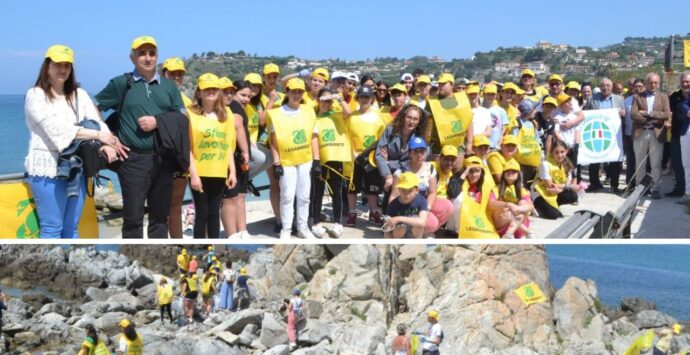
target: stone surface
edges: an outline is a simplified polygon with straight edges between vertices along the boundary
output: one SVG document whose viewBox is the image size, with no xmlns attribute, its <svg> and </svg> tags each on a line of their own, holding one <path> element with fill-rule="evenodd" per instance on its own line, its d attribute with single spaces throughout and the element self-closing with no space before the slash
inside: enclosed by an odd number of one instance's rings
<svg viewBox="0 0 690 355">
<path fill-rule="evenodd" d="M 667 327 L 677 322 L 673 318 L 660 312 L 653 310 L 643 310 L 637 314 L 634 322 L 635 326 L 641 329 L 654 328 L 663 327 Z"/>
<path fill-rule="evenodd" d="M 286 324 L 279 321 L 271 313 L 266 313 L 263 318 L 261 325 L 261 333 L 258 340 L 265 346 L 270 349 L 282 344 L 288 344 L 288 337 L 286 331 Z"/>
</svg>

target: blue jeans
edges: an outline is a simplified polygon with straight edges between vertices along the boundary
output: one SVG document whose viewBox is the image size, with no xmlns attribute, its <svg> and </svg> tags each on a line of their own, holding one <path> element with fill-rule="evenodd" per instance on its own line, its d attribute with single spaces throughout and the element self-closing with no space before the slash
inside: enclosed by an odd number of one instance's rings
<svg viewBox="0 0 690 355">
<path fill-rule="evenodd" d="M 82 175 L 79 182 L 79 195 L 67 198 L 67 189 L 68 181 L 64 179 L 53 178 L 34 176 L 29 176 L 28 181 L 35 204 L 39 222 L 40 230 L 40 238 L 78 238 L 78 227 L 84 205 L 86 194 L 86 186 L 85 177 Z"/>
<path fill-rule="evenodd" d="M 220 295 L 220 303 L 219 308 L 222 309 L 233 310 L 233 285 L 223 281 L 221 286 Z"/>
</svg>

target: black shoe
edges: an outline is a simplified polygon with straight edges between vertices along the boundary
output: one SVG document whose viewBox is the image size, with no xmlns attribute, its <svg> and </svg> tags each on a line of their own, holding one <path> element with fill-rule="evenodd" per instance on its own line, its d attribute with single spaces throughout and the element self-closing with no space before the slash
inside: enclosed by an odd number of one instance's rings
<svg viewBox="0 0 690 355">
<path fill-rule="evenodd" d="M 599 184 L 593 184 L 589 186 L 586 191 L 589 192 L 595 192 L 599 191 L 603 189 L 603 185 Z"/>
<path fill-rule="evenodd" d="M 253 181 L 249 181 L 247 187 L 247 191 L 253 195 L 257 197 L 261 196 L 260 195 L 260 193 L 254 185 L 253 186 Z"/>
<path fill-rule="evenodd" d="M 611 189 L 611 193 L 618 195 L 620 195 L 622 191 L 617 187 L 612 187 Z"/>
<path fill-rule="evenodd" d="M 671 191 L 665 194 L 666 197 L 681 197 L 684 195 L 684 191 L 674 189 L 674 190 Z"/>
<path fill-rule="evenodd" d="M 651 194 L 651 198 L 655 200 L 661 199 L 661 196 L 659 192 L 657 191 L 652 191 Z"/>
<path fill-rule="evenodd" d="M 274 230 L 273 228 L 274 233 L 280 233 L 280 232 L 282 229 L 282 225 L 280 224 L 276 221 L 274 221 Z"/>
</svg>

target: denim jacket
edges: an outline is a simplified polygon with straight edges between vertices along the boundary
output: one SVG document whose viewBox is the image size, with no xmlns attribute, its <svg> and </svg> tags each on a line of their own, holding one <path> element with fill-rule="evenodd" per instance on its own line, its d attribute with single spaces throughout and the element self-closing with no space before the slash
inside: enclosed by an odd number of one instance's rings
<svg viewBox="0 0 690 355">
<path fill-rule="evenodd" d="M 58 161 L 57 173 L 56 178 L 64 178 L 68 179 L 67 196 L 70 197 L 79 195 L 79 182 L 83 173 L 82 160 L 78 155 L 79 149 L 84 140 L 79 139 L 75 139 L 71 144 L 60 153 Z M 88 129 L 100 130 L 100 125 L 96 120 L 90 119 L 84 119 L 76 125 Z"/>
<path fill-rule="evenodd" d="M 384 177 L 391 175 L 396 170 L 400 169 L 403 162 L 409 160 L 408 146 L 402 144 L 402 136 L 399 134 L 393 134 L 394 125 L 387 126 L 377 143 L 375 157 L 376 162 L 380 175 Z M 382 148 L 387 148 L 387 159 L 385 159 L 381 153 Z M 417 136 L 413 133 L 408 139 L 408 141 Z M 430 148 L 427 148 L 427 157 L 430 152 Z"/>
</svg>

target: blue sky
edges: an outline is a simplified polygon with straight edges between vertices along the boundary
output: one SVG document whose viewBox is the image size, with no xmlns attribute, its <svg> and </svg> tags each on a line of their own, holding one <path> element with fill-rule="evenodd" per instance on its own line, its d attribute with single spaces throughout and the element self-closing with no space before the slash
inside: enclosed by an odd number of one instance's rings
<svg viewBox="0 0 690 355">
<path fill-rule="evenodd" d="M 665 36 L 690 32 L 687 21 L 669 15 L 668 8 L 688 9 L 681 1 L 664 1 L 654 16 L 647 16 L 634 1 L 587 1 L 558 3 L 526 0 L 517 2 L 463 1 L 323 1 L 160 1 L 156 0 L 84 1 L 11 1 L 2 1 L 0 55 L 0 66 L 5 69 L 0 85 L 0 94 L 20 94 L 33 84 L 45 50 L 52 44 L 63 43 L 75 49 L 78 80 L 92 94 L 104 87 L 109 78 L 131 69 L 128 55 L 130 42 L 136 36 L 146 34 L 154 36 L 158 41 L 161 61 L 168 56 L 186 57 L 209 50 L 220 52 L 243 50 L 261 55 L 291 55 L 312 59 L 330 58 L 361 59 L 385 56 L 410 57 L 415 55 L 438 56 L 446 59 L 471 57 L 473 53 L 503 46 L 532 46 L 539 40 L 596 47 L 622 41 L 625 36 Z"/>
</svg>

